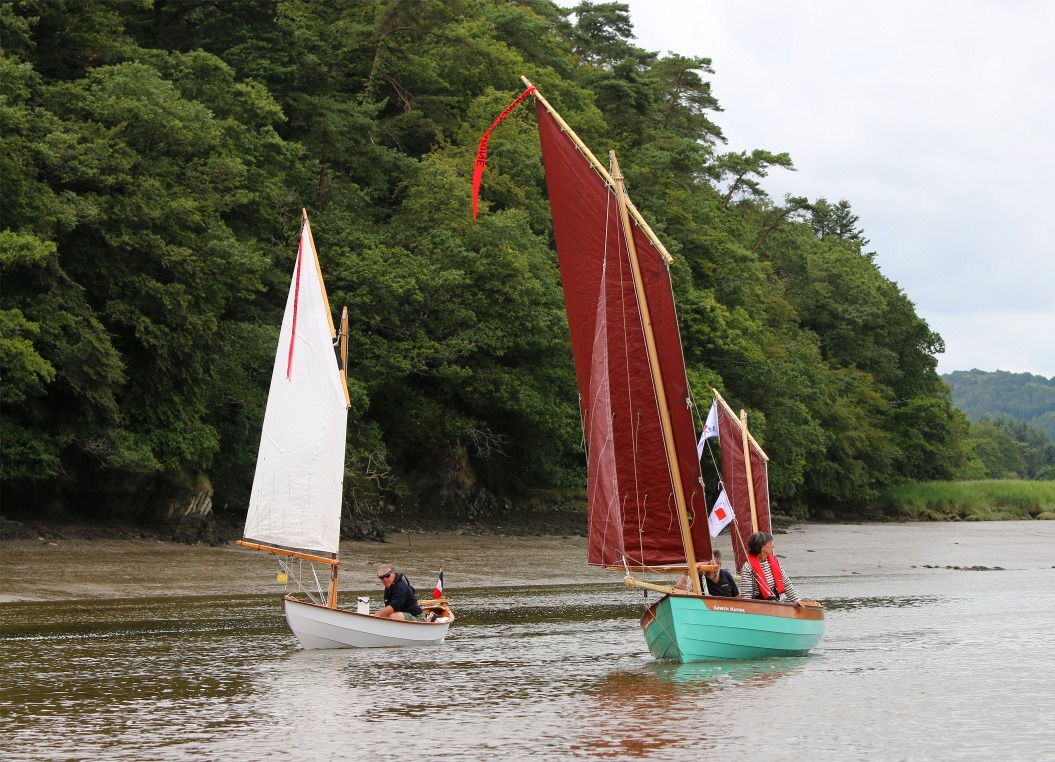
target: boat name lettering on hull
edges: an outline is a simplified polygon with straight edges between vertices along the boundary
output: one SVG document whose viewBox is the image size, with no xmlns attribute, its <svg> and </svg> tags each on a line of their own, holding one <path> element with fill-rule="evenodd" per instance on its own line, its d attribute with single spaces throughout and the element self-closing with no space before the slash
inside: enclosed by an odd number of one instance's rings
<svg viewBox="0 0 1055 762">
<path fill-rule="evenodd" d="M 722 606 L 711 606 L 712 610 L 719 611 L 733 612 L 746 613 L 746 609 L 742 608 Z"/>
</svg>

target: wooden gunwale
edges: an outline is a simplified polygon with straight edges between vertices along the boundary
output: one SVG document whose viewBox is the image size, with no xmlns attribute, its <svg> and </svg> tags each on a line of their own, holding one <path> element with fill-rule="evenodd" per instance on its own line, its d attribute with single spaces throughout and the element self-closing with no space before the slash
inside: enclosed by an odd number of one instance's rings
<svg viewBox="0 0 1055 762">
<path fill-rule="evenodd" d="M 371 614 L 362 614 L 350 609 L 337 608 L 324 605 L 301 599 L 293 595 L 285 595 L 283 599 L 302 605 L 325 610 L 331 610 L 347 615 L 377 619 L 377 617 Z M 454 618 L 453 612 L 444 604 L 439 607 L 447 611 L 446 615 L 452 618 L 445 622 L 439 622 L 435 621 L 431 622 L 412 620 L 404 620 L 386 619 L 385 621 L 395 622 L 402 624 L 410 624 L 436 626 L 449 625 Z"/>
</svg>

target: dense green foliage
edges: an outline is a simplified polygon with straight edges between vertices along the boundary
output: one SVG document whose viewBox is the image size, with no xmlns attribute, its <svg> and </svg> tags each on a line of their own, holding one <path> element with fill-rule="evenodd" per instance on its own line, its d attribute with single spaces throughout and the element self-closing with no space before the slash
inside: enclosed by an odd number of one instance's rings
<svg viewBox="0 0 1055 762">
<path fill-rule="evenodd" d="M 993 481 L 926 482 L 906 484 L 884 490 L 874 506 L 888 518 L 931 521 L 966 520 L 1013 520 L 1036 519 L 1055 520 L 1055 481 L 1038 481 L 1032 482 L 991 480 Z"/>
<path fill-rule="evenodd" d="M 1055 381 L 1027 373 L 1017 374 L 1001 371 L 990 372 L 973 370 L 953 372 L 942 377 L 952 391 L 954 402 L 971 420 L 969 435 L 973 457 L 968 457 L 955 475 L 959 478 L 1027 479 L 1042 480 L 1055 478 Z"/>
<path fill-rule="evenodd" d="M 540 490 L 582 486 L 584 468 L 573 372 L 533 114 L 520 107 L 493 134 L 478 222 L 470 215 L 470 181 L 478 138 L 530 77 L 599 155 L 616 148 L 636 202 L 677 260 L 673 270 L 691 383 L 703 400 L 712 384 L 750 416 L 754 433 L 773 457 L 770 489 L 786 515 L 843 510 L 907 480 L 950 478 L 972 460 L 966 424 L 934 368 L 943 342 L 916 313 L 907 295 L 878 271 L 849 202 L 767 197 L 765 175 L 795 168 L 786 152 L 723 153 L 709 60 L 660 55 L 635 47 L 626 7 L 614 2 L 562 10 L 548 0 L 198 1 L 18 0 L 0 5 L 0 126 L 3 407 L 3 479 L 63 486 L 72 499 L 93 473 L 150 474 L 177 481 L 210 480 L 220 504 L 245 505 L 301 207 L 308 207 L 332 301 L 352 314 L 347 502 L 354 514 L 404 499 L 447 514 L 471 515 Z"/>
<path fill-rule="evenodd" d="M 1028 373 L 1012 373 L 1005 371 L 988 372 L 975 369 L 968 371 L 957 371 L 941 376 L 951 389 L 956 406 L 964 411 L 971 421 L 979 421 L 983 416 L 994 417 L 1007 417 L 1021 421 L 1047 434 L 1051 440 L 1055 442 L 1055 378 L 1049 379 Z"/>
<path fill-rule="evenodd" d="M 982 477 L 997 479 L 1019 478 L 1024 479 L 1055 479 L 1055 444 L 1042 432 L 1019 420 L 1005 416 L 990 418 L 984 415 L 981 420 L 971 425 L 970 438 L 976 455 L 985 468 Z"/>
</svg>

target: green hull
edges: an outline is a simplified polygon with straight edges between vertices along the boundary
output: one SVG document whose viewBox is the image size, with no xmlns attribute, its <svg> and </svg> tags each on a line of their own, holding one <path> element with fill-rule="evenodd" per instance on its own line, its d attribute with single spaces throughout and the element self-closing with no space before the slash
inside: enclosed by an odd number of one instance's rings
<svg viewBox="0 0 1055 762">
<path fill-rule="evenodd" d="M 805 655 L 821 641 L 825 627 L 824 610 L 816 604 L 798 610 L 792 604 L 706 596 L 679 595 L 665 596 L 650 608 L 642 618 L 642 627 L 650 652 L 657 659 L 687 662 L 733 659 L 751 659 Z"/>
</svg>

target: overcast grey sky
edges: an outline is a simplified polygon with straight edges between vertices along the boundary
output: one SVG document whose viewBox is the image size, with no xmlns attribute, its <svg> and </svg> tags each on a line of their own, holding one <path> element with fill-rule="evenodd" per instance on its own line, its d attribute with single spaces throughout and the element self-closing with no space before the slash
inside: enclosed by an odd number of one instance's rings
<svg viewBox="0 0 1055 762">
<path fill-rule="evenodd" d="M 742 2 L 731 0 L 628 0 L 638 46 L 650 50 L 711 58 L 715 73 L 710 82 L 724 112 L 714 115 L 729 142 L 723 150 L 789 151 L 798 171 L 774 170 L 762 185 L 775 200 L 788 193 L 851 203 L 884 275 L 901 286 L 931 328 L 943 336 L 947 351 L 939 357 L 939 373 L 976 368 L 1031 373 L 1055 378 L 1055 135 L 1055 3 L 1044 0 L 852 0 L 798 0 Z"/>
</svg>

